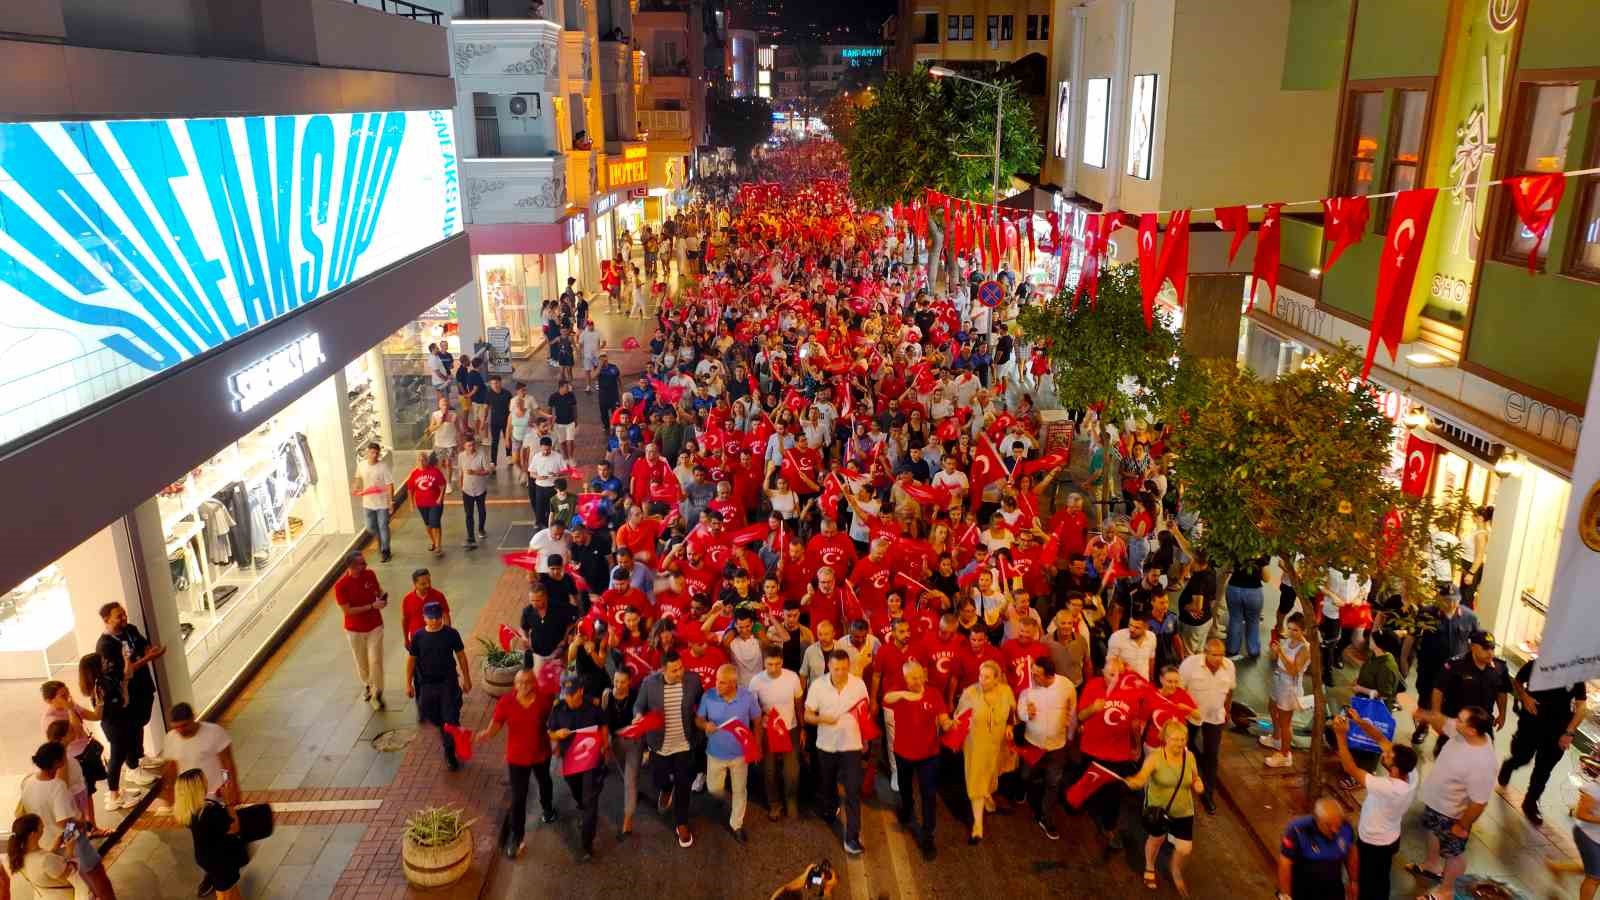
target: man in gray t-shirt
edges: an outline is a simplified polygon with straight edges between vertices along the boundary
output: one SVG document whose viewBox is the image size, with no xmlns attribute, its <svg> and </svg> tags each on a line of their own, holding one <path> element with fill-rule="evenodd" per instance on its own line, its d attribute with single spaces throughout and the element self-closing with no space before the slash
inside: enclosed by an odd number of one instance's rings
<svg viewBox="0 0 1600 900">
<path fill-rule="evenodd" d="M 475 549 L 479 538 L 486 539 L 486 495 L 489 476 L 493 473 L 494 467 L 489 455 L 468 432 L 457 460 L 460 473 L 466 529 L 465 547 L 469 549 Z"/>
</svg>

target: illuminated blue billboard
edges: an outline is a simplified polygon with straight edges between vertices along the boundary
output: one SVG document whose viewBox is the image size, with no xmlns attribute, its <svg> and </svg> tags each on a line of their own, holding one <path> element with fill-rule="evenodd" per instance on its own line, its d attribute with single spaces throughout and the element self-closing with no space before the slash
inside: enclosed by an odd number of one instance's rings
<svg viewBox="0 0 1600 900">
<path fill-rule="evenodd" d="M 9 361 L 0 380 L 0 444 L 73 415 L 106 398 L 462 231 L 456 151 L 449 110 L 263 117 L 0 124 L 0 340 Z"/>
</svg>

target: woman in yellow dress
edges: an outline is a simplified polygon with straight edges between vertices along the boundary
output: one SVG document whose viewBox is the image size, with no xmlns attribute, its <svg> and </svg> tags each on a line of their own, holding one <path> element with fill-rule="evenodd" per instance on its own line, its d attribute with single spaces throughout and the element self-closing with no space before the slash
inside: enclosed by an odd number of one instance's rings
<svg viewBox="0 0 1600 900">
<path fill-rule="evenodd" d="M 980 665 L 978 681 L 964 690 L 959 699 L 956 712 L 957 719 L 968 710 L 972 712 L 970 727 L 963 749 L 966 789 L 972 807 L 973 821 L 969 844 L 977 845 L 983 839 L 983 820 L 985 812 L 994 810 L 992 795 L 997 786 L 1004 740 L 1014 718 L 1015 698 L 998 664 L 991 659 Z"/>
</svg>

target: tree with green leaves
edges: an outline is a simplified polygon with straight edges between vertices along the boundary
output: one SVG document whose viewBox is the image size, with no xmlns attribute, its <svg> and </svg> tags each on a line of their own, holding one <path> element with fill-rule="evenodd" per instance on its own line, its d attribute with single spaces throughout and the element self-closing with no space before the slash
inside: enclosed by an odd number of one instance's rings
<svg viewBox="0 0 1600 900">
<path fill-rule="evenodd" d="M 1189 389 L 1165 413 L 1173 424 L 1172 459 L 1185 506 L 1197 511 L 1202 524 L 1199 544 L 1219 565 L 1219 585 L 1225 585 L 1233 561 L 1262 556 L 1277 556 L 1289 583 L 1294 584 L 1308 624 L 1317 620 L 1317 595 L 1330 569 L 1374 579 L 1386 597 L 1395 592 L 1414 599 L 1433 597 L 1428 567 L 1433 551 L 1432 527 L 1450 512 L 1404 494 L 1386 477 L 1395 425 L 1384 413 L 1375 391 L 1356 377 L 1360 359 L 1348 345 L 1335 352 L 1308 358 L 1301 368 L 1272 381 L 1262 381 L 1229 359 L 1195 362 Z M 1315 796 L 1321 783 L 1325 708 L 1319 635 L 1308 626 L 1314 702 L 1309 796 Z"/>
<path fill-rule="evenodd" d="M 1009 195 L 1012 178 L 1017 174 L 1038 172 L 1042 159 L 1042 144 L 1028 100 L 1024 97 L 1017 82 L 1009 79 L 996 82 L 997 88 L 990 88 L 955 79 L 941 79 L 953 113 L 955 126 L 949 137 L 952 159 L 951 170 L 938 188 L 946 193 L 963 198 L 1000 200 Z M 1001 116 L 1001 134 L 1000 197 L 993 194 L 993 161 L 997 91 Z"/>
<path fill-rule="evenodd" d="M 711 93 L 708 106 L 708 122 L 713 143 L 722 146 L 732 147 L 741 163 L 747 162 L 754 149 L 768 140 L 772 131 L 772 111 L 770 103 L 765 97 L 733 97 L 720 90 Z"/>
</svg>

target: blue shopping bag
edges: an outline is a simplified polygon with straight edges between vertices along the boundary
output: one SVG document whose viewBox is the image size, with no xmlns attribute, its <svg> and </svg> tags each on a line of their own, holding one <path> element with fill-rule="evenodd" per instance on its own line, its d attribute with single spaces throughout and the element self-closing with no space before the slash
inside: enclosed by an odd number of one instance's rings
<svg viewBox="0 0 1600 900">
<path fill-rule="evenodd" d="M 1350 705 L 1358 715 L 1370 722 L 1382 732 L 1386 739 L 1393 740 L 1396 728 L 1396 722 L 1391 711 L 1382 700 L 1358 696 L 1351 699 Z M 1352 750 L 1378 753 L 1382 750 L 1377 743 L 1371 739 L 1363 729 L 1353 726 L 1348 733 L 1348 743 Z"/>
</svg>

